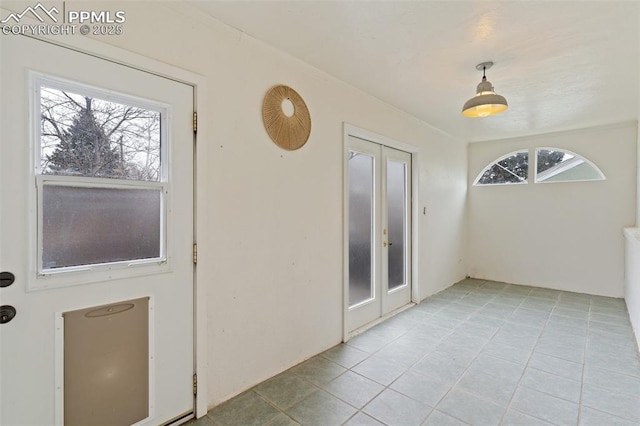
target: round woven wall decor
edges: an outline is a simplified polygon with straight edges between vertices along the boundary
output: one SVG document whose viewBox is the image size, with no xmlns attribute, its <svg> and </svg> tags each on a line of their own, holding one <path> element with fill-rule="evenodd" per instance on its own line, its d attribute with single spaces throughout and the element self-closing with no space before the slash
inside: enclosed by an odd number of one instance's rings
<svg viewBox="0 0 640 426">
<path fill-rule="evenodd" d="M 271 88 L 266 94 L 264 98 L 262 112 L 264 125 L 267 132 L 275 144 L 284 149 L 289 150 L 296 150 L 302 147 L 307 141 L 309 137 L 311 129 L 311 120 L 308 108 L 303 100 L 297 92 L 289 87 L 283 85 L 279 85 Z M 289 100 L 293 106 L 293 114 L 288 117 L 283 108 L 283 102 Z"/>
</svg>

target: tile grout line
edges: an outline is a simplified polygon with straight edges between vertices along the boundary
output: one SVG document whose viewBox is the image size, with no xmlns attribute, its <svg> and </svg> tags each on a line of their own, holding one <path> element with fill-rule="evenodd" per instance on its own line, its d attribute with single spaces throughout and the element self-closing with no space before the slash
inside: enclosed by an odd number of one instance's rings
<svg viewBox="0 0 640 426">
<path fill-rule="evenodd" d="M 384 386 L 383 390 L 379 392 L 379 393 L 362 407 L 359 411 L 368 416 L 368 414 L 361 410 L 366 407 L 378 396 L 385 391 L 388 390 L 395 392 L 421 404 L 425 406 L 430 407 L 431 406 L 419 401 L 415 400 L 415 399 L 408 396 L 391 388 L 391 386 L 412 368 L 421 361 L 425 358 L 433 353 L 433 350 L 426 353 L 421 357 L 417 360 L 408 366 L 398 377 L 391 381 L 388 385 L 384 385 L 378 382 L 377 383 Z M 473 290 L 467 290 L 467 292 L 462 296 L 454 300 L 448 300 L 446 306 L 441 308 L 433 314 L 435 315 L 450 306 L 451 304 L 456 302 L 473 292 Z M 437 339 L 434 350 L 441 341 L 455 333 L 455 329 L 461 324 L 459 324 L 452 328 L 450 332 Z M 427 417 L 423 420 L 422 424 L 427 421 L 430 415 L 435 411 L 436 411 L 436 407 L 441 400 L 449 393 L 447 392 L 431 409 Z M 366 360 L 366 359 L 353 366 L 352 368 L 355 367 Z M 426 326 L 430 325 L 427 323 L 421 323 L 421 325 Z M 356 374 L 360 374 L 355 371 L 352 371 Z M 384 346 L 381 348 L 378 350 L 383 350 Z M 486 302 L 484 306 L 490 302 Z M 373 354 L 369 355 L 373 357 Z M 494 295 L 491 300 L 495 297 Z M 414 327 L 418 328 L 419 326 Z M 456 385 L 454 384 L 452 387 Z M 361 376 L 364 377 L 366 376 Z M 373 379 L 368 379 L 371 380 Z"/>
<path fill-rule="evenodd" d="M 437 406 L 449 395 L 451 391 L 460 381 L 466 372 L 473 361 L 473 359 L 469 364 L 454 383 L 440 399 L 435 403 L 431 412 L 423 422 L 422 425 L 426 422 L 433 411 L 437 411 Z M 483 284 L 488 281 L 483 281 L 483 283 L 474 290 L 469 290 L 464 296 L 459 299 L 461 299 L 467 296 L 472 293 L 479 288 L 481 288 Z M 470 424 L 465 421 L 455 416 L 448 413 L 442 413 L 466 424 Z M 444 336 L 441 340 L 454 334 L 454 331 L 460 324 L 453 328 L 451 333 Z M 488 300 L 485 304 L 481 306 L 481 308 L 485 307 L 489 303 L 496 297 L 492 295 L 492 298 Z M 500 331 L 500 326 L 497 331 L 493 334 L 491 338 Z M 422 360 L 430 354 L 425 354 L 426 355 L 420 359 Z M 487 343 L 483 347 L 490 342 L 491 339 L 488 339 Z M 480 310 L 480 308 L 473 312 L 476 313 Z M 413 399 L 413 398 L 407 396 L 408 398 Z"/>
<path fill-rule="evenodd" d="M 440 400 L 436 403 L 436 407 L 443 401 L 460 382 L 473 363 L 477 356 L 482 353 L 482 349 L 488 345 L 495 336 L 499 333 L 503 326 L 507 321 L 505 320 L 503 324 L 499 326 L 492 336 L 488 339 L 486 344 L 482 346 L 481 350 L 480 350 L 455 382 Z M 482 307 L 487 307 L 485 306 L 495 300 L 496 296 L 494 296 L 486 302 Z M 489 401 L 495 404 L 495 402 L 490 400 L 471 393 L 481 399 Z M 463 420 L 450 414 L 446 414 L 456 419 L 464 422 Z M 514 309 L 514 313 L 523 302 L 526 297 L 526 295 L 522 302 Z M 501 292 L 505 290 L 503 289 Z M 434 410 L 436 409 L 434 406 Z"/>
<path fill-rule="evenodd" d="M 584 345 L 583 366 L 582 370 L 580 392 L 579 403 L 578 420 L 578 424 L 581 424 L 583 407 L 583 400 L 585 380 L 587 360 L 587 354 L 589 342 L 589 335 L 591 319 L 591 313 L 594 299 L 590 298 L 589 308 L 587 317 L 586 336 Z"/>
<path fill-rule="evenodd" d="M 383 385 L 384 387 L 382 391 L 363 406 L 362 409 L 366 407 L 379 395 L 385 391 L 388 390 L 399 393 L 404 396 L 425 406 L 430 406 L 420 401 L 418 401 L 406 395 L 391 388 L 392 385 L 412 368 L 422 360 L 431 354 L 434 351 L 429 351 L 417 360 L 411 364 L 405 369 L 403 373 L 398 376 L 387 385 Z M 435 348 L 443 340 L 448 337 L 454 334 L 454 331 L 457 326 L 452 328 L 450 333 L 446 334 L 438 339 Z M 422 424 L 427 421 L 429 417 L 436 409 L 436 403 L 431 409 L 428 414 L 425 418 L 421 423 Z M 451 305 L 454 301 L 448 301 L 446 306 L 438 310 L 434 315 L 443 310 Z M 422 323 L 420 324 L 424 326 L 429 324 Z M 354 373 L 359 374 L 355 370 Z M 362 412 L 366 415 L 368 413 Z M 468 291 L 465 295 L 469 294 Z M 381 422 L 380 420 L 376 419 L 376 420 Z M 418 328 L 417 326 L 414 328 Z"/>
<path fill-rule="evenodd" d="M 560 295 L 560 293 L 547 317 L 535 343 L 532 348 L 529 356 L 526 363 L 521 376 L 517 383 L 514 391 L 510 399 L 504 414 L 499 424 L 501 424 L 504 422 L 504 418 L 511 407 L 515 395 L 526 372 L 530 362 L 534 355 L 536 346 L 537 346 L 546 328 L 553 313 L 557 306 Z M 547 422 L 547 421 L 536 416 L 532 415 L 528 413 L 522 413 L 526 415 L 542 421 Z M 515 411 L 520 412 L 520 411 L 514 408 Z"/>
<path fill-rule="evenodd" d="M 490 338 L 488 338 L 486 343 L 482 346 L 480 350 L 469 363 L 451 387 L 438 401 L 434 406 L 433 411 L 437 410 L 437 406 L 445 399 L 462 379 L 471 366 L 474 360 L 482 353 L 482 349 L 488 345 L 496 334 L 500 332 L 504 323 L 509 322 L 505 320 L 502 325 L 500 325 Z M 487 301 L 481 308 L 485 307 L 495 299 L 497 295 L 504 292 L 504 288 L 489 299 Z M 522 304 L 531 291 L 531 289 L 523 299 L 514 309 L 512 313 L 516 311 Z M 493 403 L 496 402 L 492 400 L 472 393 L 471 394 L 483 400 Z M 446 415 L 450 416 L 465 423 L 465 421 L 453 415 L 447 413 Z M 499 318 L 489 317 L 493 319 L 503 320 L 505 318 Z M 508 285 L 504 287 L 506 288 L 512 284 L 504 283 Z M 467 295 L 474 292 L 472 291 L 467 292 Z M 473 313 L 477 313 L 482 309 L 479 309 Z M 478 288 L 482 288 L 481 284 Z M 484 281 L 485 284 L 488 281 Z M 457 326 L 453 329 L 457 328 Z"/>
<path fill-rule="evenodd" d="M 360 413 L 369 417 L 372 417 L 363 410 L 365 408 L 374 400 L 384 392 L 387 390 L 398 392 L 390 388 L 393 383 L 401 377 L 411 368 L 429 354 L 426 354 L 408 366 L 406 370 L 399 376 L 387 385 L 380 383 L 353 370 L 354 368 L 363 363 L 385 348 L 405 335 L 409 332 L 425 324 L 418 321 L 419 324 L 405 331 L 401 334 L 391 340 L 376 350 L 372 352 L 368 352 L 358 348 L 354 346 L 351 347 L 362 351 L 368 354 L 368 356 L 347 369 L 337 377 L 331 380 L 332 382 L 347 372 L 351 372 L 357 375 L 373 382 L 377 384 L 382 386 L 383 388 L 364 404 L 361 408 L 355 407 L 346 401 L 326 390 L 325 391 L 354 408 L 356 409 L 356 412 L 346 420 L 343 424 L 345 424 L 353 418 Z M 438 342 L 448 336 L 453 333 L 449 333 L 439 339 L 438 338 Z M 433 410 L 435 410 L 434 406 L 425 420 L 425 422 Z M 376 335 L 376 333 L 372 331 L 372 334 Z M 416 401 L 421 403 L 421 404 L 426 406 L 426 404 Z M 380 334 L 376 336 L 382 337 Z M 417 303 L 414 307 L 419 305 Z M 445 308 L 441 308 L 438 312 L 441 310 Z M 375 419 L 379 422 L 381 420 Z M 398 313 L 402 315 L 402 312 Z M 328 361 L 335 362 L 330 360 Z M 402 394 L 400 395 L 407 396 Z M 406 319 L 410 321 L 410 319 Z M 366 330 L 368 331 L 372 329 Z M 335 363 L 339 365 L 341 364 Z"/>
</svg>

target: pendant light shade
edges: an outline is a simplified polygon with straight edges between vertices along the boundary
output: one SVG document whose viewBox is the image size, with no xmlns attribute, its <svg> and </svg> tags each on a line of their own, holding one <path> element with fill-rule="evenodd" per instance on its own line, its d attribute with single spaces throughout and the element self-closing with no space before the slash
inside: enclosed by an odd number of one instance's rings
<svg viewBox="0 0 640 426">
<path fill-rule="evenodd" d="M 476 66 L 476 69 L 483 71 L 482 81 L 478 85 L 476 91 L 476 95 L 465 103 L 462 110 L 462 114 L 467 117 L 484 117 L 497 114 L 507 110 L 508 106 L 506 99 L 503 96 L 496 94 L 492 85 L 486 78 L 485 71 L 493 65 L 493 62 L 484 62 Z"/>
</svg>

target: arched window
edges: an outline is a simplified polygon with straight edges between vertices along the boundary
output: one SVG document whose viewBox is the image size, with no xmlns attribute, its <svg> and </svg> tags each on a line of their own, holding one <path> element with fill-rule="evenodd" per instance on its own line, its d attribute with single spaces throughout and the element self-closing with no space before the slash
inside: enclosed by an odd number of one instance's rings
<svg viewBox="0 0 640 426">
<path fill-rule="evenodd" d="M 536 148 L 536 166 L 535 183 L 567 182 L 601 180 L 607 179 L 597 166 L 585 158 L 571 151 L 555 148 Z"/>
<path fill-rule="evenodd" d="M 523 150 L 510 153 L 504 156 L 499 158 L 484 168 L 477 177 L 474 182 L 474 186 L 477 185 L 520 184 L 527 183 L 528 173 L 528 150 Z"/>
</svg>

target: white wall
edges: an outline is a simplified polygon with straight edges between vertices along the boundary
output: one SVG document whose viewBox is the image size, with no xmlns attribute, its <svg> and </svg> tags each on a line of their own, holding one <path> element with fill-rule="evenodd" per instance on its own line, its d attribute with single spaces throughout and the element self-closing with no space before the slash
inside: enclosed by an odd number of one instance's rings
<svg viewBox="0 0 640 426">
<path fill-rule="evenodd" d="M 635 334 L 638 347 L 640 347 L 640 228 L 627 228 L 625 231 L 626 244 L 625 249 L 625 277 L 626 281 L 625 290 L 625 299 L 630 318 Z"/>
<path fill-rule="evenodd" d="M 640 130 L 637 134 L 637 167 L 636 171 L 637 179 L 637 193 L 636 214 L 635 229 L 629 229 L 625 230 L 626 247 L 625 252 L 625 300 L 631 321 L 635 334 L 638 348 L 640 348 Z M 640 22 L 640 13 L 638 17 Z"/>
<path fill-rule="evenodd" d="M 470 276 L 480 278 L 616 297 L 622 297 L 624 293 L 624 241 L 622 229 L 635 223 L 636 195 L 636 123 L 627 123 L 613 126 L 516 139 L 469 144 L 469 235 L 468 270 Z M 537 147 L 552 147 L 570 150 L 594 162 L 608 178 L 604 181 L 538 184 L 532 183 L 533 151 Z M 530 149 L 529 184 L 470 187 L 481 170 L 500 156 L 519 149 Z"/>
<path fill-rule="evenodd" d="M 140 54 L 201 74 L 208 82 L 197 94 L 205 98 L 208 114 L 199 116 L 198 165 L 198 225 L 199 261 L 196 279 L 208 285 L 208 393 L 210 407 L 342 341 L 342 125 L 346 122 L 420 148 L 420 191 L 418 203 L 428 214 L 419 216 L 420 250 L 419 288 L 421 299 L 465 277 L 466 269 L 464 232 L 466 192 L 466 145 L 450 138 L 422 122 L 303 63 L 179 3 L 109 2 L 107 10 L 124 9 L 128 16 L 123 36 L 99 39 Z M 270 140 L 262 125 L 261 108 L 264 93 L 275 84 L 288 84 L 306 100 L 312 119 L 311 138 L 301 150 L 289 153 L 278 148 Z M 98 8 L 93 1 L 88 8 Z"/>
</svg>

